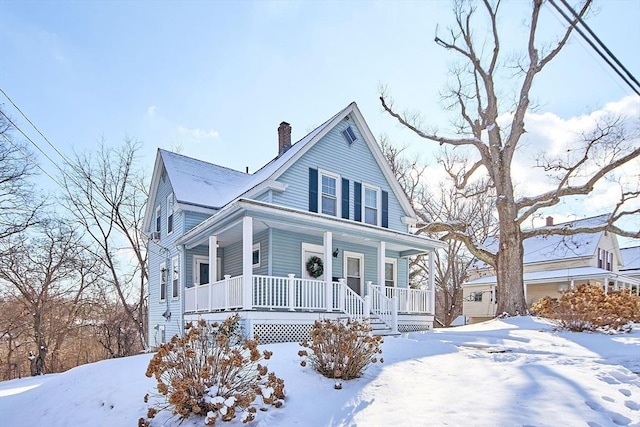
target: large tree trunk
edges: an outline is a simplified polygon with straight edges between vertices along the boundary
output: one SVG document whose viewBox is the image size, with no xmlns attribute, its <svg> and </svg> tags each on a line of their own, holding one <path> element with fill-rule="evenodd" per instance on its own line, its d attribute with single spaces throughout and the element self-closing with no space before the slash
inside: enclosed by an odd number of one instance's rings
<svg viewBox="0 0 640 427">
<path fill-rule="evenodd" d="M 512 315 L 525 314 L 527 310 L 524 292 L 523 275 L 523 244 L 520 229 L 516 222 L 516 213 L 513 207 L 513 203 L 502 203 L 498 200 L 498 214 L 500 223 L 499 242 L 499 247 L 496 258 L 497 296 L 497 307 L 496 316 L 505 313 Z"/>
</svg>

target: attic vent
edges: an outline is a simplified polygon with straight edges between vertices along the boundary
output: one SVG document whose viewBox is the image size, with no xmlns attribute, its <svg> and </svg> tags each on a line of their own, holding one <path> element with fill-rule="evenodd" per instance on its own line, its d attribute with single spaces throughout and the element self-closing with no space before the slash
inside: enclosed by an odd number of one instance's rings
<svg viewBox="0 0 640 427">
<path fill-rule="evenodd" d="M 341 132 L 349 144 L 351 144 L 357 140 L 357 138 L 351 126 L 349 126 Z"/>
</svg>

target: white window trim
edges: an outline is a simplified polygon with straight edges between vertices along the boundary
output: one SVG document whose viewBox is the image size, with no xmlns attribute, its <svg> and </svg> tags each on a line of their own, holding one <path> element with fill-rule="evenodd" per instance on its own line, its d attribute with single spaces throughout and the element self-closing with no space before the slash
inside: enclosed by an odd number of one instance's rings
<svg viewBox="0 0 640 427">
<path fill-rule="evenodd" d="M 334 215 L 324 214 L 322 211 L 322 179 L 323 175 L 332 178 L 336 180 L 336 213 L 335 217 L 341 218 L 341 210 L 342 200 L 341 189 L 342 185 L 341 180 L 341 176 L 337 174 L 318 168 L 318 212 L 325 215 L 332 216 Z"/>
<path fill-rule="evenodd" d="M 160 233 L 161 230 L 158 228 L 161 228 L 161 205 L 157 205 L 155 212 L 155 216 L 154 220 L 155 220 L 153 227 L 154 229 L 153 231 Z M 158 218 L 160 218 L 160 221 L 158 221 Z"/>
<path fill-rule="evenodd" d="M 252 249 L 252 261 L 253 259 L 253 254 L 257 249 L 258 253 L 258 261 L 257 263 L 253 263 L 252 266 L 254 268 L 259 268 L 261 265 L 261 247 L 260 242 L 253 244 Z"/>
<path fill-rule="evenodd" d="M 167 213 L 166 224 L 167 222 L 167 235 L 168 235 L 172 234 L 175 229 L 175 215 L 174 217 L 175 209 L 175 202 L 173 193 L 170 193 L 167 197 L 166 201 Z M 169 231 L 169 219 L 171 216 L 172 223 L 171 227 L 171 231 Z"/>
<path fill-rule="evenodd" d="M 178 300 L 180 296 L 180 285 L 181 281 L 180 262 L 180 256 L 174 256 L 171 260 L 171 264 L 172 268 L 171 273 L 171 300 Z M 175 296 L 174 293 L 174 274 L 177 274 L 177 282 L 175 288 Z M 177 266 L 177 270 L 176 272 L 174 266 L 178 265 Z"/>
<path fill-rule="evenodd" d="M 343 274 L 346 281 L 348 278 L 348 265 L 347 258 L 358 258 L 360 261 L 360 270 L 359 272 L 361 281 L 360 286 L 361 296 L 366 293 L 365 286 L 366 288 L 366 283 L 364 275 L 365 273 L 365 269 L 364 262 L 365 258 L 363 253 L 356 252 L 344 251 L 343 254 Z"/>
<path fill-rule="evenodd" d="M 167 263 L 163 262 L 159 265 L 160 268 L 159 273 L 160 271 L 159 284 L 160 284 L 159 289 L 159 301 L 162 302 L 166 301 L 167 291 L 167 280 L 168 272 L 166 269 L 166 264 Z M 162 289 L 164 285 L 165 289 L 165 296 L 163 299 L 162 294 Z M 163 269 L 164 271 L 165 279 L 165 283 L 163 284 Z"/>
<path fill-rule="evenodd" d="M 366 221 L 366 189 L 372 190 L 376 192 L 376 204 L 377 202 L 376 211 L 376 224 L 369 224 L 372 225 L 380 226 L 382 217 L 381 212 L 381 188 L 376 186 L 365 183 L 362 183 L 361 200 L 361 217 L 363 223 L 368 224 Z"/>
<path fill-rule="evenodd" d="M 386 286 L 386 264 L 388 263 L 393 264 L 393 283 L 394 283 L 393 287 L 396 288 L 398 287 L 398 263 L 396 258 L 387 258 L 389 257 L 385 258 L 385 281 L 384 286 Z"/>
</svg>

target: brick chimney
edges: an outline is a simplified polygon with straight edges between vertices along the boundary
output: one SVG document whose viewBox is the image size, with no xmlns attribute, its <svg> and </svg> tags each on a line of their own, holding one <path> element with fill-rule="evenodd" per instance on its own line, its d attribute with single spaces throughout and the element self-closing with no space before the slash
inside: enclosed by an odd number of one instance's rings
<svg viewBox="0 0 640 427">
<path fill-rule="evenodd" d="M 278 156 L 282 155 L 285 152 L 291 147 L 291 127 L 289 123 L 282 121 L 278 128 Z"/>
<path fill-rule="evenodd" d="M 546 216 L 546 226 L 553 226 L 554 224 L 554 220 L 552 216 L 548 216 L 547 218 Z"/>
</svg>

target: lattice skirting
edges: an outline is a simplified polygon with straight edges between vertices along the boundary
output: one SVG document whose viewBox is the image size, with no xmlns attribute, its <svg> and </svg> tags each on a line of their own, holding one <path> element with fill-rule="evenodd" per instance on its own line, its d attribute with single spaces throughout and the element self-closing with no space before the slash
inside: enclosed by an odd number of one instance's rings
<svg viewBox="0 0 640 427">
<path fill-rule="evenodd" d="M 253 334 L 259 338 L 259 344 L 265 344 L 289 342 L 300 342 L 310 338 L 310 332 L 312 328 L 313 324 L 281 324 L 259 323 L 253 323 Z"/>
<path fill-rule="evenodd" d="M 410 332 L 425 331 L 430 330 L 430 326 L 429 324 L 421 323 L 417 323 L 415 324 L 399 324 L 398 327 L 398 331 L 401 332 Z"/>
</svg>

